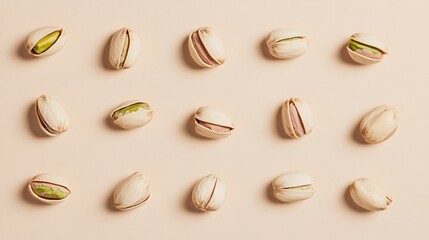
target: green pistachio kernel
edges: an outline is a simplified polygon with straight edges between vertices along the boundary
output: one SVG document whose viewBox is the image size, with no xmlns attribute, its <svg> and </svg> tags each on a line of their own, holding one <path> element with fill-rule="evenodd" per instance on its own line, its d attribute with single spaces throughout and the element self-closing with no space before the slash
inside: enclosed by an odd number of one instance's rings
<svg viewBox="0 0 429 240">
<path fill-rule="evenodd" d="M 114 112 L 112 116 L 115 120 L 116 119 L 123 115 L 127 113 L 135 112 L 143 108 L 143 109 L 150 110 L 150 108 L 148 104 L 147 103 L 139 102 L 138 102 L 122 108 Z"/>
<path fill-rule="evenodd" d="M 350 40 L 348 44 L 348 46 L 351 50 L 355 51 L 360 50 L 367 50 L 372 52 L 372 54 L 377 55 L 382 53 L 379 49 L 363 44 L 358 42 L 354 40 Z"/>
<path fill-rule="evenodd" d="M 278 41 L 277 42 L 277 43 L 281 42 L 285 42 L 295 40 L 302 39 L 302 37 L 290 37 L 292 38 L 288 38 L 282 39 Z"/>
<path fill-rule="evenodd" d="M 44 52 L 50 48 L 58 39 L 60 35 L 60 31 L 56 31 L 47 35 L 38 41 L 35 45 L 32 50 L 37 54 L 40 54 Z"/>
<path fill-rule="evenodd" d="M 67 189 L 63 187 L 45 183 L 33 183 L 32 185 L 32 189 L 35 194 L 40 197 L 45 199 L 60 200 L 66 198 L 70 193 Z"/>
</svg>

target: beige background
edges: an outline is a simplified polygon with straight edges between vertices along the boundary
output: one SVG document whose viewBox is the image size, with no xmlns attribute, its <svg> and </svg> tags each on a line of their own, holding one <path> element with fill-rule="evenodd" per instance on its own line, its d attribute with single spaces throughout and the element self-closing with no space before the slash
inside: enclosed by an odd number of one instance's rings
<svg viewBox="0 0 429 240">
<path fill-rule="evenodd" d="M 41 2 L 0 0 L 0 65 L 0 96 L 2 111 L 0 146 L 0 180 L 2 188 L 0 198 L 0 239 L 103 239 L 398 239 L 425 239 L 429 233 L 428 153 L 427 138 L 429 117 L 427 97 L 429 67 L 427 62 L 429 33 L 426 1 L 328 1 L 232 1 L 228 0 L 208 1 L 47 1 Z M 185 40 L 190 32 L 202 26 L 212 26 L 224 42 L 228 56 L 225 64 L 215 69 L 202 70 L 195 67 L 187 55 Z M 364 114 L 379 104 L 392 104 L 400 113 L 400 127 L 392 138 L 379 145 L 365 145 L 354 135 L 357 125 Z M 307 33 L 310 39 L 310 50 L 302 57 L 288 61 L 273 60 L 262 51 L 263 40 L 270 31 L 279 27 L 295 27 Z M 299 140 L 290 140 L 282 134 L 278 124 L 278 114 L 282 102 L 292 96 L 301 97 L 311 105 L 316 121 L 316 126 L 312 134 Z M 282 204 L 273 200 L 269 190 L 269 183 L 280 173 L 292 170 L 305 171 L 314 177 L 317 191 L 312 199 L 294 204 Z M 113 31 L 128 25 L 140 34 L 142 45 L 141 57 L 133 68 L 121 71 L 111 70 L 106 60 L 109 39 Z M 135 171 L 142 171 L 150 178 L 153 194 L 148 204 L 129 212 L 118 212 L 112 209 L 111 200 L 113 190 L 117 183 Z M 191 116 L 197 108 L 205 105 L 217 106 L 231 116 L 238 130 L 231 137 L 218 141 L 199 139 L 192 131 Z M 370 177 L 393 195 L 393 203 L 387 211 L 375 213 L 362 212 L 350 204 L 346 191 L 348 185 L 358 177 Z M 373 33 L 386 41 L 392 53 L 381 63 L 369 67 L 352 64 L 344 51 L 344 44 L 353 32 Z M 189 202 L 191 189 L 197 180 L 210 173 L 216 173 L 225 180 L 229 191 L 227 201 L 220 211 L 213 213 L 196 213 Z M 32 107 L 34 100 L 43 93 L 50 94 L 62 104 L 71 119 L 70 130 L 61 136 L 50 138 L 43 135 L 37 126 Z M 62 204 L 49 206 L 35 202 L 24 192 L 26 181 L 41 172 L 51 172 L 66 178 L 72 186 L 72 195 Z M 23 47 L 26 35 L 34 29 L 46 25 L 63 26 L 67 31 L 69 40 L 59 53 L 43 59 L 35 59 L 28 56 Z M 114 129 L 108 118 L 110 111 L 122 101 L 136 98 L 147 100 L 156 111 L 154 118 L 146 127 L 130 131 Z"/>
</svg>

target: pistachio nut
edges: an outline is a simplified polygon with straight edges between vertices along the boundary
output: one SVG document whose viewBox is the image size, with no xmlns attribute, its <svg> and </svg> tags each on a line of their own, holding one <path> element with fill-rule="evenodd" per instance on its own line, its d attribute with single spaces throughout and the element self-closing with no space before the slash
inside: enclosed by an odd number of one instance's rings
<svg viewBox="0 0 429 240">
<path fill-rule="evenodd" d="M 193 189 L 192 196 L 192 201 L 195 207 L 200 210 L 205 211 L 215 211 L 219 209 L 224 204 L 226 196 L 226 188 L 221 178 L 220 178 L 213 174 L 212 174 L 205 177 L 198 182 Z"/>
<path fill-rule="evenodd" d="M 115 207 L 120 210 L 130 210 L 138 207 L 146 203 L 149 198 L 151 194 L 148 180 L 146 176 L 139 172 L 135 172 L 135 173 L 123 180 L 115 189 L 113 199 Z"/>
<path fill-rule="evenodd" d="M 53 204 L 61 202 L 65 200 L 69 196 L 71 192 L 69 186 L 65 180 L 57 176 L 47 173 L 43 173 L 45 174 L 40 174 L 34 177 L 29 181 L 28 186 L 28 190 L 31 195 L 37 199 L 41 201 L 46 203 Z"/>
<path fill-rule="evenodd" d="M 310 133 L 313 130 L 314 122 L 313 116 L 310 108 L 308 104 L 301 99 L 292 97 L 283 104 L 281 110 L 283 125 L 285 131 L 287 135 L 293 138 L 299 138 Z"/>
<path fill-rule="evenodd" d="M 39 124 L 41 128 L 47 135 L 51 136 L 55 136 L 64 132 L 68 130 L 69 124 L 69 119 L 67 115 L 62 107 L 56 100 L 51 97 L 47 95 L 42 95 L 36 100 L 35 105 L 35 113 Z"/>
<path fill-rule="evenodd" d="M 312 197 L 315 192 L 313 185 L 313 181 L 312 177 L 304 173 L 300 172 L 288 172 L 281 175 L 274 180 L 272 184 L 274 195 L 277 199 L 283 202 L 293 202 L 308 199 Z"/>
<path fill-rule="evenodd" d="M 60 50 L 63 46 L 66 40 L 66 36 L 65 32 L 63 28 L 49 26 L 47 27 L 42 27 L 35 30 L 30 33 L 26 39 L 25 46 L 29 54 L 38 57 L 44 56 L 48 56 L 53 54 Z"/>
<path fill-rule="evenodd" d="M 208 138 L 217 139 L 224 138 L 230 135 L 234 131 L 234 127 L 230 117 L 221 111 L 213 107 L 202 107 L 197 110 L 194 116 L 194 120 L 195 128 L 196 133 L 200 135 Z"/>
<path fill-rule="evenodd" d="M 351 58 L 355 61 L 361 64 L 371 64 L 380 62 L 382 59 L 384 54 L 387 54 L 388 52 L 387 48 L 384 42 L 376 37 L 369 34 L 363 33 L 356 33 L 351 36 L 349 41 L 347 45 L 347 50 Z"/>
<path fill-rule="evenodd" d="M 124 102 L 119 105 L 111 112 L 110 116 L 113 122 L 118 126 L 125 129 L 132 129 L 143 126 L 150 122 L 153 116 L 153 111 L 147 103 L 139 100 L 133 100 Z"/>
<path fill-rule="evenodd" d="M 139 37 L 135 32 L 128 28 L 122 28 L 113 34 L 110 44 L 109 59 L 112 66 L 117 69 L 124 69 L 132 67 L 137 61 L 139 55 L 140 49 L 140 41 Z"/>
<path fill-rule="evenodd" d="M 365 209 L 370 211 L 374 211 L 385 210 L 392 202 L 392 197 L 385 193 L 383 189 L 371 181 L 364 178 L 362 178 L 357 180 L 351 185 L 349 189 L 351 197 L 356 204 L 361 207 Z"/>
<path fill-rule="evenodd" d="M 192 58 L 196 63 L 202 67 L 215 67 L 223 64 L 225 60 L 225 50 L 223 44 L 221 40 L 214 32 L 211 28 L 207 27 L 203 27 L 194 32 L 189 35 L 188 40 L 188 47 Z"/>
<path fill-rule="evenodd" d="M 300 56 L 306 53 L 309 45 L 308 37 L 303 33 L 299 31 L 294 29 L 285 28 L 281 28 L 273 31 L 267 36 L 266 41 L 267 46 L 270 53 L 273 57 L 281 59 L 288 59 Z"/>
<path fill-rule="evenodd" d="M 361 135 L 366 142 L 372 144 L 379 143 L 385 140 L 393 135 L 397 128 L 399 123 L 399 117 L 398 113 L 396 109 L 390 106 L 384 105 L 380 105 L 369 112 L 362 120 L 360 124 L 360 131 Z"/>
</svg>

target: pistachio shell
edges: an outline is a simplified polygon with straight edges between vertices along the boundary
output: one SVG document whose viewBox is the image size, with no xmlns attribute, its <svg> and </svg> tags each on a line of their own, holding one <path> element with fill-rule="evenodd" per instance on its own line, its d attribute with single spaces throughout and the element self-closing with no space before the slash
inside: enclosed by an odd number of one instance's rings
<svg viewBox="0 0 429 240">
<path fill-rule="evenodd" d="M 399 122 L 399 117 L 398 113 L 396 109 L 390 106 L 384 105 L 380 105 L 369 112 L 362 120 L 360 126 L 360 131 L 361 135 L 365 141 L 372 144 L 379 143 L 383 141 L 392 136 L 395 132 L 398 126 Z"/>
<path fill-rule="evenodd" d="M 27 185 L 29 193 L 35 198 L 41 201 L 46 203 L 53 204 L 59 203 L 63 201 L 68 197 L 71 192 L 68 183 L 63 179 L 57 176 L 47 173 L 43 173 L 45 174 L 40 174 L 32 178 Z"/>
<path fill-rule="evenodd" d="M 288 59 L 300 56 L 306 53 L 309 43 L 307 36 L 303 33 L 297 30 L 293 29 L 284 28 L 280 28 L 273 31 L 267 36 L 266 41 L 267 46 L 269 51 L 272 56 L 281 59 Z"/>
<path fill-rule="evenodd" d="M 146 124 L 150 122 L 153 116 L 153 111 L 147 103 L 143 101 L 137 100 L 125 101 L 127 102 L 122 103 L 118 106 L 111 112 L 110 116 L 113 122 L 118 126 L 125 129 L 133 129 L 139 127 L 145 126 Z"/>
<path fill-rule="evenodd" d="M 114 192 L 114 204 L 117 209 L 122 210 L 130 210 L 138 207 L 146 203 L 149 198 L 151 194 L 148 179 L 142 173 L 136 172 L 122 181 L 116 188 Z"/>
<path fill-rule="evenodd" d="M 117 69 L 125 69 L 131 67 L 137 62 L 140 50 L 140 41 L 139 37 L 135 32 L 128 28 L 122 28 L 113 34 L 110 44 L 109 59 L 112 66 Z"/>
<path fill-rule="evenodd" d="M 55 53 L 61 49 L 65 43 L 66 39 L 66 35 L 64 29 L 57 27 L 50 26 L 46 27 L 42 27 L 35 30 L 30 33 L 27 38 L 25 44 L 25 46 L 29 54 L 38 57 L 47 56 L 51 55 Z M 37 43 L 48 35 L 55 32 L 56 32 L 60 33 L 54 42 L 47 45 L 51 45 L 45 50 L 40 53 L 35 52 L 34 49 Z"/>
<path fill-rule="evenodd" d="M 195 207 L 203 211 L 215 211 L 219 209 L 224 204 L 226 196 L 226 188 L 221 178 L 220 178 L 213 174 L 212 174 L 205 177 L 198 182 L 193 189 L 192 196 L 192 200 Z"/>
<path fill-rule="evenodd" d="M 36 116 L 38 120 L 39 125 L 46 134 L 50 136 L 55 136 L 64 132 L 67 131 L 69 124 L 69 119 L 63 108 L 61 106 L 56 100 L 47 95 L 41 95 L 36 101 L 35 106 L 35 110 Z"/>
<path fill-rule="evenodd" d="M 200 135 L 208 138 L 217 139 L 224 138 L 230 135 L 234 131 L 234 127 L 230 117 L 221 111 L 213 107 L 202 107 L 197 110 L 194 116 L 195 129 L 196 133 Z"/>
<path fill-rule="evenodd" d="M 192 58 L 196 63 L 202 67 L 215 67 L 223 64 L 225 60 L 225 50 L 222 42 L 220 38 L 215 34 L 211 28 L 207 27 L 203 27 L 194 32 L 189 35 L 188 40 L 188 47 Z"/>
<path fill-rule="evenodd" d="M 308 134 L 313 130 L 314 124 L 314 119 L 310 108 L 308 104 L 302 100 L 298 98 L 293 98 L 293 97 L 288 100 L 282 105 L 282 116 L 283 126 L 285 131 L 287 135 L 293 138 L 298 138 Z"/>
<path fill-rule="evenodd" d="M 347 46 L 347 50 L 351 58 L 355 61 L 361 64 L 371 64 L 376 63 L 382 61 L 383 55 L 388 53 L 388 50 L 384 42 L 378 38 L 369 34 L 363 33 L 354 33 L 350 38 L 350 40 Z"/>
<path fill-rule="evenodd" d="M 385 210 L 390 205 L 392 201 L 392 197 L 390 195 L 386 194 L 384 190 L 380 187 L 374 183 L 367 179 L 362 178 L 355 181 L 351 186 L 349 190 L 350 191 L 350 195 L 354 202 L 359 206 L 365 209 L 370 211 L 374 211 Z"/>
<path fill-rule="evenodd" d="M 314 180 L 308 175 L 304 173 L 300 172 L 288 172 L 281 175 L 274 180 L 272 184 L 274 195 L 277 199 L 283 202 L 293 202 L 307 199 L 312 197 L 315 191 L 312 185 Z"/>
</svg>

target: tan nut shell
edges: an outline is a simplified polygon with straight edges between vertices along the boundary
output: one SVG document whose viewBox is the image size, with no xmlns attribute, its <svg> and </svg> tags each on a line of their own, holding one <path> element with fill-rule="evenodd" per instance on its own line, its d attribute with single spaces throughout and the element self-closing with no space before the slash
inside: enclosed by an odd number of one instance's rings
<svg viewBox="0 0 429 240">
<path fill-rule="evenodd" d="M 62 28 L 52 26 L 48 26 L 46 27 L 42 27 L 35 30 L 30 33 L 27 38 L 25 44 L 25 46 L 29 54 L 38 57 L 48 56 L 53 54 L 57 52 L 62 48 L 66 41 L 66 34 L 64 29 Z M 60 34 L 56 42 L 44 52 L 40 54 L 37 54 L 32 51 L 33 47 L 37 44 L 38 41 L 50 33 L 60 31 Z"/>
<path fill-rule="evenodd" d="M 220 178 L 213 174 L 212 174 L 205 177 L 198 182 L 193 189 L 192 196 L 192 201 L 195 207 L 203 211 L 215 211 L 219 209 L 224 204 L 226 197 L 226 188 L 221 178 Z"/>
<path fill-rule="evenodd" d="M 281 109 L 282 117 L 283 127 L 287 135 L 293 138 L 299 138 L 294 129 L 292 121 L 292 117 L 290 111 L 290 103 L 294 104 L 297 110 L 299 115 L 305 131 L 305 135 L 306 135 L 312 132 L 314 125 L 314 120 L 312 112 L 308 104 L 301 99 L 292 97 L 283 104 Z"/>
<path fill-rule="evenodd" d="M 142 174 L 143 173 L 136 172 L 122 181 L 120 184 L 118 184 L 114 192 L 114 204 L 117 209 L 122 210 L 130 210 L 138 207 L 146 203 L 149 198 L 151 194 L 149 184 L 147 177 Z"/>
<path fill-rule="evenodd" d="M 35 113 L 40 127 L 47 135 L 51 136 L 55 136 L 64 132 L 68 130 L 69 124 L 69 119 L 66 113 L 60 104 L 56 100 L 51 97 L 47 95 L 42 95 L 36 100 L 35 105 Z"/>
<path fill-rule="evenodd" d="M 360 126 L 360 131 L 361 135 L 365 141 L 372 144 L 379 143 L 383 141 L 392 136 L 395 132 L 398 126 L 399 122 L 399 115 L 396 109 L 390 106 L 384 105 L 380 105 L 369 112 L 362 120 Z"/>
<path fill-rule="evenodd" d="M 293 29 L 284 28 L 280 28 L 273 31 L 267 36 L 266 41 L 267 46 L 269 51 L 272 56 L 281 59 L 288 59 L 300 56 L 306 53 L 308 49 L 309 43 L 308 38 L 305 34 L 300 31 Z M 288 41 L 281 41 L 290 38 L 298 38 L 296 39 L 292 39 Z"/>
<path fill-rule="evenodd" d="M 31 185 L 34 182 L 44 182 L 53 184 L 61 186 L 65 188 L 71 193 L 69 185 L 64 179 L 55 175 L 48 173 L 45 173 L 37 175 L 30 180 L 27 186 L 27 188 L 31 196 L 42 202 L 50 204 L 54 204 L 59 203 L 64 201 L 67 197 L 62 199 L 48 199 L 42 198 L 33 192 Z"/>
<path fill-rule="evenodd" d="M 272 184 L 274 195 L 277 199 L 283 202 L 293 202 L 307 199 L 312 197 L 315 191 L 312 185 L 313 181 L 312 177 L 304 173 L 300 172 L 288 172 L 281 175 L 274 180 Z"/>
<path fill-rule="evenodd" d="M 350 39 L 363 44 L 370 46 L 379 50 L 384 54 L 388 54 L 388 48 L 387 48 L 385 43 L 380 39 L 372 35 L 365 33 L 354 33 L 350 38 Z M 354 51 L 347 46 L 347 50 L 351 58 L 355 61 L 361 64 L 372 64 L 380 62 L 383 59 L 378 59 L 370 58 L 366 56 L 362 55 L 357 52 Z"/>
<path fill-rule="evenodd" d="M 122 28 L 113 34 L 110 44 L 109 56 L 109 60 L 112 66 L 117 69 L 124 69 L 132 67 L 137 61 L 139 56 L 140 50 L 140 39 L 136 32 L 128 28 Z M 124 50 L 126 47 L 125 42 L 129 36 L 129 40 L 128 51 Z M 126 54 L 123 65 L 121 63 L 121 54 Z"/>
<path fill-rule="evenodd" d="M 154 112 L 146 102 L 139 100 L 132 100 L 121 103 L 120 105 L 119 105 L 111 112 L 110 117 L 115 125 L 116 125 L 124 129 L 132 129 L 144 126 L 150 122 L 152 120 Z M 129 106 L 134 104 L 136 103 L 142 103 L 146 105 L 150 110 L 149 110 L 142 108 L 135 112 L 133 112 L 127 113 L 123 115 L 115 120 L 112 115 L 118 110 L 127 106 Z"/>
<path fill-rule="evenodd" d="M 350 190 L 350 195 L 354 202 L 359 206 L 365 209 L 370 211 L 374 211 L 385 210 L 390 205 L 392 201 L 392 197 L 390 195 L 386 194 L 384 190 L 380 187 L 371 181 L 364 178 L 362 178 L 355 181 L 350 187 L 349 192 Z"/>
<path fill-rule="evenodd" d="M 230 117 L 223 112 L 214 107 L 210 107 L 206 106 L 207 107 L 202 107 L 198 109 L 194 116 L 194 122 L 195 126 L 194 126 L 196 133 L 207 138 L 218 139 L 224 138 L 230 136 L 234 130 L 234 126 Z M 231 128 L 230 132 L 217 132 L 210 129 L 200 124 L 199 124 L 197 120 L 217 125 Z"/>
<path fill-rule="evenodd" d="M 204 28 L 200 28 L 195 32 L 191 33 L 188 38 L 188 47 L 192 58 L 199 66 L 204 67 L 210 68 L 215 67 L 221 65 L 225 62 L 226 55 L 224 46 L 221 40 L 214 32 L 212 28 L 206 27 L 202 27 Z M 206 50 L 203 52 L 199 52 L 197 48 L 194 45 L 192 38 L 193 33 L 197 33 L 198 36 L 202 43 L 203 47 Z M 208 57 L 216 62 L 212 64 L 204 62 L 202 55 L 208 53 Z"/>
</svg>

